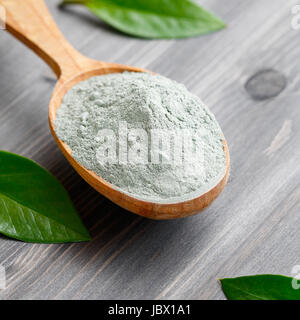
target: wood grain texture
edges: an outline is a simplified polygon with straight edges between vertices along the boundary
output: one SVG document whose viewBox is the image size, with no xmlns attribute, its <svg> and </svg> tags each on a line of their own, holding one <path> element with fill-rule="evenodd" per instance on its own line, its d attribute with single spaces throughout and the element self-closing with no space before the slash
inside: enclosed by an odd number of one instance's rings
<svg viewBox="0 0 300 320">
<path fill-rule="evenodd" d="M 211 35 L 178 41 L 150 41 L 132 38 L 113 31 L 80 8 L 57 10 L 58 1 L 48 0 L 47 4 L 64 35 L 80 52 L 94 59 L 138 66 L 157 72 L 183 83 L 209 105 L 222 127 L 231 151 L 231 176 L 228 185 L 218 199 L 200 215 L 180 220 L 156 222 L 141 218 L 129 213 L 102 197 L 83 181 L 62 156 L 49 131 L 47 122 L 48 102 L 55 84 L 55 78 L 35 55 L 4 31 L 0 32 L 0 148 L 30 157 L 51 171 L 65 185 L 93 238 L 91 243 L 58 245 L 26 244 L 0 237 L 0 263 L 7 268 L 7 289 L 0 291 L 0 299 L 173 299 L 224 299 L 217 278 L 259 273 L 279 273 L 290 275 L 294 265 L 300 264 L 299 249 L 300 201 L 300 130 L 299 85 L 300 53 L 299 32 L 291 28 L 291 8 L 298 1 L 268 0 L 243 1 L 229 0 L 224 4 L 216 0 L 200 1 L 224 19 L 228 25 L 227 29 Z M 260 101 L 253 100 L 245 89 L 245 84 L 255 73 L 268 69 L 276 70 L 285 76 L 287 83 L 285 88 L 277 97 Z"/>
</svg>

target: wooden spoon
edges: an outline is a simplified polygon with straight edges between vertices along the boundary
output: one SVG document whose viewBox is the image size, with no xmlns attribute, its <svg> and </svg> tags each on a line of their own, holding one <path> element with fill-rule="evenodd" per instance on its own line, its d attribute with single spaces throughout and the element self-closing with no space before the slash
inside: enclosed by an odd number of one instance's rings
<svg viewBox="0 0 300 320">
<path fill-rule="evenodd" d="M 51 131 L 59 147 L 74 169 L 95 189 L 100 193 L 118 205 L 130 211 L 145 217 L 155 219 L 170 219 L 184 217 L 197 213 L 212 203 L 222 191 L 228 181 L 230 163 L 228 148 L 224 137 L 224 149 L 226 156 L 226 169 L 224 175 L 216 185 L 207 192 L 191 200 L 174 203 L 155 203 L 140 200 L 116 190 L 114 186 L 81 165 L 72 157 L 72 153 L 66 144 L 57 137 L 54 128 L 54 120 L 56 116 L 56 111 L 60 107 L 63 98 L 67 91 L 79 82 L 98 75 L 113 73 L 119 73 L 124 71 L 141 72 L 145 70 L 139 68 L 117 64 L 97 61 L 88 58 L 82 55 L 69 44 L 58 29 L 49 12 L 43 0 L 0 0 L 0 4 L 6 9 L 6 27 L 8 31 L 40 56 L 54 71 L 58 77 L 58 81 L 51 99 L 49 109 L 49 122 Z"/>
</svg>

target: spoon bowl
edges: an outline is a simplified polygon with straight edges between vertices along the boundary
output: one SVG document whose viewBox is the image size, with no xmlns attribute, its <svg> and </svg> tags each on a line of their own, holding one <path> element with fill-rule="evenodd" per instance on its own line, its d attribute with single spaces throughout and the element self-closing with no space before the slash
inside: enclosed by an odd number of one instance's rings
<svg viewBox="0 0 300 320">
<path fill-rule="evenodd" d="M 81 82 L 95 76 L 113 73 L 121 73 L 125 71 L 132 72 L 146 72 L 143 69 L 124 65 L 102 62 L 90 59 L 82 55 L 71 46 L 62 35 L 56 26 L 47 9 L 43 0 L 0 0 L 0 4 L 6 9 L 7 19 L 6 23 L 8 31 L 34 51 L 43 59 L 44 59 L 57 75 L 58 81 L 52 96 L 49 107 L 49 123 L 52 135 L 62 152 L 69 162 L 82 178 L 100 193 L 118 205 L 132 212 L 145 217 L 153 219 L 169 219 L 180 218 L 192 215 L 199 212 L 213 202 L 223 190 L 228 180 L 230 163 L 229 152 L 225 138 L 224 137 L 223 146 L 226 157 L 226 166 L 224 174 L 220 179 L 210 190 L 191 199 L 174 203 L 163 203 L 147 201 L 138 199 L 122 192 L 92 171 L 88 170 L 73 158 L 71 149 L 61 140 L 56 135 L 54 122 L 56 117 L 56 112 L 61 105 L 64 96 L 72 87 Z"/>
</svg>

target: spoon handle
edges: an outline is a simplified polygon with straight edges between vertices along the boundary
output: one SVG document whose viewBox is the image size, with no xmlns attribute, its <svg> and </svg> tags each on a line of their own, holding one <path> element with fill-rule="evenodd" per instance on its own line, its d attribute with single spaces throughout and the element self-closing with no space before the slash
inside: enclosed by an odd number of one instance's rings
<svg viewBox="0 0 300 320">
<path fill-rule="evenodd" d="M 94 61 L 82 55 L 69 44 L 57 27 L 46 6 L 43 0 L 0 0 L 0 5 L 5 9 L 6 15 L 6 27 L 7 31 L 20 40 L 37 54 L 53 69 L 60 81 L 65 81 L 80 73 L 96 63 Z"/>
</svg>

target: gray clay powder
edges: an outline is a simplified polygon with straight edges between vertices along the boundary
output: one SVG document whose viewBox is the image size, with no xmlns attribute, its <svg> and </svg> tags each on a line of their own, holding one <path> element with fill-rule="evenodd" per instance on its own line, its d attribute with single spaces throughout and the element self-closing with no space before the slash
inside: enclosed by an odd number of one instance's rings
<svg viewBox="0 0 300 320">
<path fill-rule="evenodd" d="M 137 198 L 150 201 L 170 203 L 180 200 L 190 199 L 207 191 L 214 186 L 225 173 L 225 154 L 223 148 L 223 134 L 215 118 L 198 97 L 190 93 L 183 85 L 162 76 L 148 73 L 120 73 L 94 77 L 80 83 L 69 90 L 57 112 L 55 123 L 57 136 L 71 148 L 73 157 L 86 168 L 91 170 L 123 192 Z"/>
</svg>

